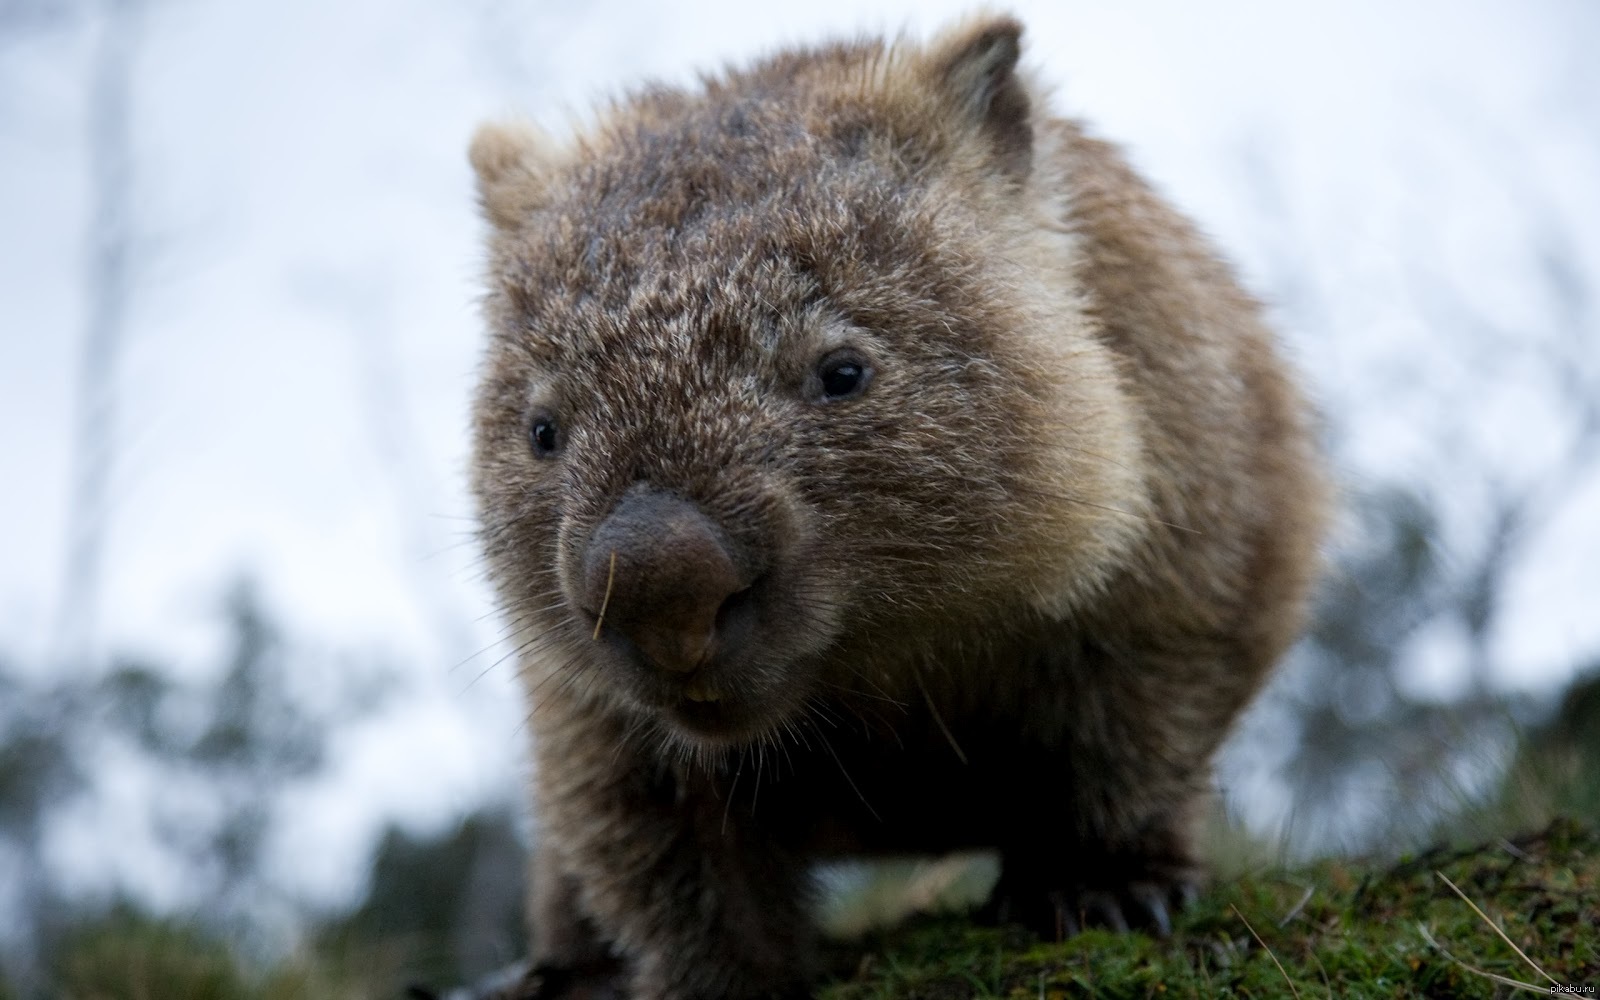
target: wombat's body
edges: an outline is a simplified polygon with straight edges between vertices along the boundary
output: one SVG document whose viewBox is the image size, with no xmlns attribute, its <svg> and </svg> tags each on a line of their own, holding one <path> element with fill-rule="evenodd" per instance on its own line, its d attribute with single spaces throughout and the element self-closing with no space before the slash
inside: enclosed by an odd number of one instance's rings
<svg viewBox="0 0 1600 1000">
<path fill-rule="evenodd" d="M 516 636 L 536 740 L 535 993 L 578 993 L 608 979 L 636 998 L 804 996 L 812 952 L 807 866 L 822 856 L 996 847 L 1004 860 L 992 912 L 1058 935 L 1086 921 L 1162 928 L 1197 876 L 1189 832 L 1218 744 L 1299 628 L 1325 507 L 1306 415 L 1252 302 L 1190 226 L 1151 194 L 1110 147 L 1051 117 L 1016 71 L 1018 26 L 994 19 L 952 33 L 927 48 L 863 43 L 787 53 L 688 91 L 653 90 L 621 103 L 569 149 L 551 149 L 528 129 L 485 128 L 472 149 L 492 236 L 489 357 L 477 404 L 475 479 L 491 571 Z"/>
</svg>

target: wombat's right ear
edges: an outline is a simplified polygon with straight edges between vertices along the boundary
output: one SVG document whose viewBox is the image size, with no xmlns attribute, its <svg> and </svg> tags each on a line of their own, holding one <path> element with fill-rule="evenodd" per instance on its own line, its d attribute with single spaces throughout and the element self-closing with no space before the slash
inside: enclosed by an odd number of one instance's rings
<svg viewBox="0 0 1600 1000">
<path fill-rule="evenodd" d="M 546 193 L 553 144 L 546 135 L 529 123 L 510 123 L 491 123 L 480 126 L 470 144 L 469 157 L 476 174 L 480 201 L 486 218 L 498 229 L 510 230 L 515 228 L 543 203 Z"/>
<path fill-rule="evenodd" d="M 988 136 L 1002 169 L 1018 179 L 1026 175 L 1031 165 L 1033 139 L 1028 92 L 1017 73 L 1022 25 L 1011 17 L 991 15 L 967 22 L 936 39 L 927 54 L 927 64 L 936 82 Z"/>
</svg>

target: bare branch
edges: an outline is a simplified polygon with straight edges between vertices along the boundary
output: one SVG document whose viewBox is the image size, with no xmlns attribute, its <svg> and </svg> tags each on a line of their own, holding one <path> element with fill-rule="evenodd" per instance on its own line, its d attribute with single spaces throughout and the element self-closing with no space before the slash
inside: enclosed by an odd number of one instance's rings
<svg viewBox="0 0 1600 1000">
<path fill-rule="evenodd" d="M 105 544 L 111 510 L 110 487 L 115 470 L 116 374 L 125 339 L 132 288 L 131 259 L 135 236 L 132 203 L 134 165 L 130 129 L 131 68 L 137 44 L 139 0 L 106 0 L 91 84 L 88 133 L 91 210 L 88 232 L 88 265 L 85 277 L 86 316 L 79 370 L 66 560 L 55 641 L 56 661 L 80 668 L 96 653 Z"/>
</svg>

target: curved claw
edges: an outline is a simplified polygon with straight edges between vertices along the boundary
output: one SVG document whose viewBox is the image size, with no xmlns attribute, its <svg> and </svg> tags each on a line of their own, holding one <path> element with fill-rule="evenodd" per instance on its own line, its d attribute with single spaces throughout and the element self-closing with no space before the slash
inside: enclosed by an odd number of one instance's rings
<svg viewBox="0 0 1600 1000">
<path fill-rule="evenodd" d="M 1091 926 L 1119 932 L 1138 930 L 1159 938 L 1172 935 L 1175 915 L 1196 900 L 1199 891 L 1193 882 L 1181 877 L 1169 881 L 1162 879 L 1142 879 L 1114 887 L 1079 886 L 1066 889 L 1023 888 L 1015 882 L 998 887 L 982 915 L 994 923 L 1020 923 L 1046 940 L 1064 940 Z"/>
<path fill-rule="evenodd" d="M 502 994 L 492 994 L 492 1000 L 621 1000 L 623 994 L 618 980 L 619 970 L 614 963 L 603 963 L 598 965 L 572 968 L 542 964 L 533 968 L 513 987 Z"/>
<path fill-rule="evenodd" d="M 1172 932 L 1172 924 L 1167 901 L 1168 894 L 1162 887 L 1149 883 L 1137 883 L 1129 887 L 1128 894 L 1136 914 L 1136 922 L 1153 933 L 1156 937 L 1168 937 Z"/>
<path fill-rule="evenodd" d="M 1171 897 L 1170 902 L 1176 912 L 1192 907 L 1199 899 L 1199 887 L 1192 881 L 1184 879 L 1176 882 L 1170 887 Z"/>
<path fill-rule="evenodd" d="M 1090 926 L 1100 927 L 1118 932 L 1125 932 L 1129 930 L 1129 924 L 1124 914 L 1122 904 L 1114 893 L 1107 890 L 1083 890 L 1078 895 L 1079 906 L 1084 914 L 1084 922 Z"/>
<path fill-rule="evenodd" d="M 1051 892 L 1049 898 L 1055 922 L 1055 940 L 1059 941 L 1075 935 L 1081 931 L 1077 909 L 1069 893 Z"/>
</svg>

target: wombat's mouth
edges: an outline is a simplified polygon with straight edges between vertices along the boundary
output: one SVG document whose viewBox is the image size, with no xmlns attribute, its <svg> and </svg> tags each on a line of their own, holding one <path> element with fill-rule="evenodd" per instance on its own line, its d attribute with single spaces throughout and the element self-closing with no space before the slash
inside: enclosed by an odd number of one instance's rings
<svg viewBox="0 0 1600 1000">
<path fill-rule="evenodd" d="M 688 734 L 721 742 L 737 736 L 738 727 L 730 725 L 741 714 L 736 705 L 723 703 L 720 699 L 710 700 L 693 698 L 686 696 L 684 700 L 666 709 L 664 713 L 671 721 Z"/>
<path fill-rule="evenodd" d="M 607 679 L 634 706 L 686 744 L 725 748 L 753 742 L 780 725 L 792 708 L 796 667 L 785 653 L 784 611 L 788 605 L 782 573 L 765 573 L 748 585 L 719 599 L 714 615 L 690 628 L 665 615 L 644 623 L 637 619 L 574 604 L 576 623 L 594 642 L 589 648 Z M 792 625 L 798 618 L 791 611 L 786 618 Z"/>
<path fill-rule="evenodd" d="M 635 692 L 641 707 L 678 738 L 687 743 L 713 748 L 731 748 L 753 743 L 771 730 L 789 712 L 790 702 L 781 691 L 769 691 L 764 694 L 744 689 L 713 671 L 698 673 L 687 678 L 660 678 L 661 683 L 648 684 Z"/>
<path fill-rule="evenodd" d="M 715 703 L 722 701 L 722 693 L 712 685 L 699 680 L 691 680 L 685 687 L 683 693 L 686 700 L 695 703 Z"/>
<path fill-rule="evenodd" d="M 656 717 L 681 741 L 711 748 L 727 748 L 740 746 L 753 741 L 767 728 L 764 715 L 749 704 L 731 699 L 697 700 L 686 695 L 681 700 L 655 709 Z"/>
</svg>

